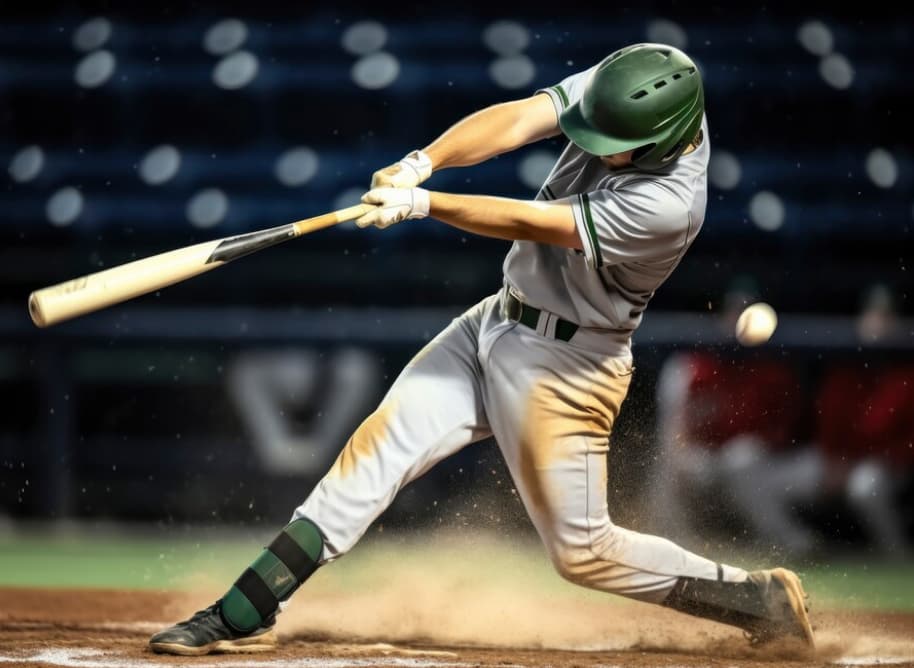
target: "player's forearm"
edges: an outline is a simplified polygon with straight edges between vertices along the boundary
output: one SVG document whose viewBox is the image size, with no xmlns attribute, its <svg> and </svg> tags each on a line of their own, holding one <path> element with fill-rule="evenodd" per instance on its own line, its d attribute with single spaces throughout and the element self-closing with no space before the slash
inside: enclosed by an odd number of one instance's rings
<svg viewBox="0 0 914 668">
<path fill-rule="evenodd" d="M 530 98 L 490 106 L 463 119 L 450 128 L 423 150 L 431 159 L 434 170 L 474 165 L 532 142 L 557 134 L 559 130 L 554 110 L 548 96 L 542 94 Z"/>
<path fill-rule="evenodd" d="M 429 192 L 430 207 L 429 215 L 454 227 L 474 234 L 508 240 L 523 240 L 581 249 L 581 243 L 577 232 L 571 207 L 567 204 L 533 201 L 527 201 L 488 196 L 460 195 L 437 192 Z"/>
</svg>

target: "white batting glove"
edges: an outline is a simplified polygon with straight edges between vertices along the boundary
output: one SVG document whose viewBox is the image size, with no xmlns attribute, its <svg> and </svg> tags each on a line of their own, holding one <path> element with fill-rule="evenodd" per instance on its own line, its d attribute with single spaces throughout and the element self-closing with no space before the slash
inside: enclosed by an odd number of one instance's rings
<svg viewBox="0 0 914 668">
<path fill-rule="evenodd" d="M 357 219 L 356 223 L 358 227 L 363 228 L 373 225 L 383 229 L 406 219 L 414 219 L 423 218 L 429 215 L 430 203 L 429 192 L 421 188 L 404 188 L 383 187 L 373 189 L 363 195 L 361 199 L 362 203 L 378 205 L 377 208 Z"/>
<path fill-rule="evenodd" d="M 406 188 L 414 188 L 429 178 L 432 173 L 432 163 L 430 157 L 421 150 L 415 150 L 396 163 L 375 172 L 372 177 L 371 188 L 387 187 Z"/>
</svg>

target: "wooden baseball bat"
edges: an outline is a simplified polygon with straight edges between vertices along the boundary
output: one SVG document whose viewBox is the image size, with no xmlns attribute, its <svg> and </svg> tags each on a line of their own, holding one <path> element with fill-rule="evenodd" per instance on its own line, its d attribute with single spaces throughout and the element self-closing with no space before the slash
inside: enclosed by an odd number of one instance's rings
<svg viewBox="0 0 914 668">
<path fill-rule="evenodd" d="M 219 267 L 235 259 L 326 227 L 357 218 L 374 209 L 373 205 L 361 204 L 296 222 L 267 229 L 197 244 L 134 261 L 35 291 L 29 296 L 29 312 L 34 323 L 40 327 L 46 327 L 68 319 L 104 308 L 179 282 Z"/>
</svg>

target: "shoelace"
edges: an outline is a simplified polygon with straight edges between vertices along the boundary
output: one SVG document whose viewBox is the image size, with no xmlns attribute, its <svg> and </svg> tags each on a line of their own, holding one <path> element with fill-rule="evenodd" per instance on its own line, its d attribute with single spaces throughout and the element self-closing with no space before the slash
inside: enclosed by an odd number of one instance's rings
<svg viewBox="0 0 914 668">
<path fill-rule="evenodd" d="M 207 617 L 210 613 L 215 612 L 216 604 L 214 604 L 204 609 L 199 611 L 198 611 L 190 618 L 183 624 L 189 627 L 192 625 L 197 625 L 201 623 L 205 617 Z"/>
</svg>

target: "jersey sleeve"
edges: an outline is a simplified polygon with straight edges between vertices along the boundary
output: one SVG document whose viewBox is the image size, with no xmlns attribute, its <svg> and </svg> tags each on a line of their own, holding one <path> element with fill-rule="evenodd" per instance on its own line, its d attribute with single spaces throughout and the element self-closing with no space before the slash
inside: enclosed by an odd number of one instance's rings
<svg viewBox="0 0 914 668">
<path fill-rule="evenodd" d="M 595 65 L 588 69 L 569 76 L 564 79 L 558 84 L 537 90 L 536 93 L 545 93 L 549 95 L 555 107 L 557 116 L 561 114 L 566 108 L 580 100 L 583 94 L 588 78 L 592 72 L 597 66 Z"/>
<path fill-rule="evenodd" d="M 596 269 L 609 265 L 674 257 L 687 243 L 691 221 L 690 214 L 686 204 L 654 182 L 646 181 L 615 189 L 602 189 L 569 197 L 565 200 L 571 205 L 584 252 L 589 265 Z"/>
</svg>

